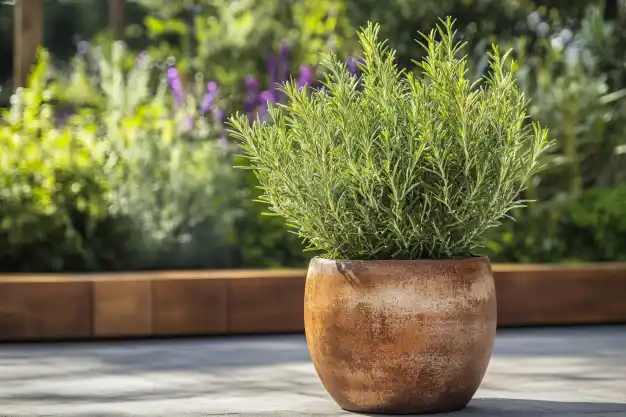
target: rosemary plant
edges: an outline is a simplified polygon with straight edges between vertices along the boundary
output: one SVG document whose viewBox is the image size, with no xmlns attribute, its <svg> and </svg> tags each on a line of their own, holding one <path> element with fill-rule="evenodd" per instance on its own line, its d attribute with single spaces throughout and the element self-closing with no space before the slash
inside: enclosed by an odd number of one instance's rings
<svg viewBox="0 0 626 417">
<path fill-rule="evenodd" d="M 419 64 L 419 76 L 400 70 L 395 63 L 395 51 L 378 39 L 379 26 L 370 24 L 358 34 L 362 48 L 361 75 L 357 77 L 333 54 L 324 55 L 323 62 L 327 75 L 323 88 L 308 92 L 291 82 L 282 86 L 289 104 L 269 107 L 270 123 L 263 123 L 258 120 L 251 124 L 243 114 L 231 118 L 232 134 L 239 140 L 264 193 L 262 198 L 276 214 L 283 216 L 312 249 L 322 251 L 325 257 L 348 259 L 433 259 L 470 257 L 481 244 L 483 232 L 499 223 L 509 210 L 526 202 L 518 200 L 518 193 L 537 168 L 537 159 L 549 144 L 546 130 L 528 120 L 525 100 L 507 69 L 507 54 L 501 54 L 495 44 L 490 54 L 491 67 L 488 75 L 474 83 L 467 79 L 467 57 L 460 55 L 466 44 L 455 41 L 454 23 L 449 17 L 418 42 L 427 52 Z"/>
</svg>

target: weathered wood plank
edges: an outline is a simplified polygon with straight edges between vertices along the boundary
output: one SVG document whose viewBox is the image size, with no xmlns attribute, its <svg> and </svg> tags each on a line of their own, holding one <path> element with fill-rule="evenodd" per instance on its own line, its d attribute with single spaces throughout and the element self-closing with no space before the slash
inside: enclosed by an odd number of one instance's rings
<svg viewBox="0 0 626 417">
<path fill-rule="evenodd" d="M 126 280 L 107 280 L 93 281 L 93 336 L 100 337 L 148 336 L 152 334 L 152 286 L 150 281 L 128 279 Z"/>
<path fill-rule="evenodd" d="M 546 268 L 542 270 L 536 270 L 519 268 L 496 270 L 495 276 L 498 307 L 498 322 L 500 326 L 539 325 L 566 325 L 616 323 L 626 323 L 626 268 L 594 267 L 590 265 L 585 267 Z"/>
<path fill-rule="evenodd" d="M 15 0 L 14 11 L 14 68 L 13 72 L 15 88 L 25 85 L 32 66 L 36 61 L 38 47 L 42 45 L 43 39 L 43 0 Z"/>
<path fill-rule="evenodd" d="M 228 332 L 234 334 L 261 333 L 300 332 L 304 330 L 304 302 L 305 274 L 303 270 L 302 273 L 291 276 L 277 277 L 269 277 L 262 279 L 253 278 L 232 280 L 228 280 Z"/>
<path fill-rule="evenodd" d="M 110 27 L 116 40 L 122 40 L 124 37 L 125 13 L 125 0 L 108 0 L 109 22 Z"/>
<path fill-rule="evenodd" d="M 0 282 L 0 340 L 35 340 L 82 339 L 91 337 L 92 310 L 91 283 L 86 281 L 68 279 L 64 282 L 46 283 L 36 283 Z"/>
<path fill-rule="evenodd" d="M 221 334 L 227 333 L 227 285 L 225 280 L 213 279 L 208 280 L 198 279 L 182 280 L 178 279 L 170 280 L 169 279 L 152 281 L 153 292 L 152 296 L 153 320 L 153 335 L 198 335 Z"/>
</svg>

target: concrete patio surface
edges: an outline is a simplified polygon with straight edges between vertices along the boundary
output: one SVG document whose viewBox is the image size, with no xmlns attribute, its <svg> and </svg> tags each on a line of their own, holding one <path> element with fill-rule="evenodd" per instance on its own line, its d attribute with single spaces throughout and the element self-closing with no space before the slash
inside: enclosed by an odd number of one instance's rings
<svg viewBox="0 0 626 417">
<path fill-rule="evenodd" d="M 0 344 L 0 416 L 281 416 L 290 417 L 313 416 L 355 416 L 339 409 L 325 392 L 316 375 L 308 356 L 304 335 L 281 335 L 188 339 L 28 344 Z M 487 374 L 475 398 L 467 409 L 450 415 L 483 417 L 592 416 L 626 417 L 626 326 L 507 329 L 498 332 L 494 354 Z"/>
</svg>

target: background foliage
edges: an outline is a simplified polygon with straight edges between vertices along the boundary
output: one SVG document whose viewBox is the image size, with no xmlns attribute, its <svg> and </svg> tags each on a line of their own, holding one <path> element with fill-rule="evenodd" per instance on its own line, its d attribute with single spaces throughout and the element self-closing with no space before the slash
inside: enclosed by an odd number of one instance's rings
<svg viewBox="0 0 626 417">
<path fill-rule="evenodd" d="M 76 50 L 101 46 L 106 60 L 111 60 L 111 36 L 106 32 L 106 2 L 98 0 L 45 0 L 44 45 L 49 51 L 44 80 L 15 95 L 11 104 L 12 7 L 9 1 L 0 4 L 0 105 L 6 108 L 0 124 L 0 178 L 0 247 L 3 269 L 98 269 L 203 266 L 272 266 L 305 263 L 298 238 L 286 232 L 280 219 L 260 215 L 266 208 L 248 199 L 258 194 L 255 179 L 247 173 L 229 170 L 235 148 L 217 158 L 226 178 L 212 171 L 214 154 L 201 163 L 193 151 L 203 142 L 217 142 L 224 138 L 216 116 L 197 111 L 209 80 L 218 81 L 221 117 L 235 109 L 265 118 L 264 103 L 284 100 L 273 88 L 273 82 L 291 76 L 312 85 L 322 72 L 316 65 L 319 52 L 331 48 L 344 60 L 357 53 L 355 31 L 370 19 L 378 21 L 404 67 L 418 51 L 412 41 L 418 30 L 429 30 L 442 15 L 456 16 L 461 37 L 469 42 L 469 67 L 475 78 L 488 71 L 487 51 L 492 41 L 498 41 L 504 50 L 510 47 L 519 63 L 515 73 L 519 84 L 531 102 L 530 115 L 549 128 L 557 143 L 546 159 L 547 168 L 534 177 L 522 198 L 540 199 L 526 211 L 513 213 L 516 219 L 492 231 L 484 251 L 498 261 L 567 262 L 623 259 L 619 248 L 626 247 L 620 213 L 626 169 L 624 165 L 626 118 L 625 99 L 626 15 L 621 1 L 435 0 L 391 0 L 383 2 L 372 0 L 231 0 L 127 0 L 125 72 L 134 65 L 135 56 L 147 50 L 153 62 L 148 90 L 151 97 L 111 121 L 114 97 L 102 93 L 107 82 L 97 76 L 95 58 L 75 60 Z M 191 195 L 203 192 L 205 204 L 193 206 L 210 224 L 181 220 L 181 214 L 133 219 L 133 213 L 115 211 L 113 195 L 125 170 L 110 167 L 91 147 L 114 143 L 112 131 L 128 142 L 130 136 L 146 138 L 135 142 L 140 155 L 156 155 L 154 166 L 130 169 L 139 188 L 153 175 L 163 179 L 161 187 L 180 178 L 195 178 L 190 189 L 137 193 L 144 206 L 175 207 Z M 161 85 L 173 56 L 190 102 L 197 102 L 192 114 L 176 108 L 171 91 Z M 205 130 L 182 133 L 174 128 L 175 146 L 164 140 L 168 130 L 202 114 Z M 197 239 L 219 242 L 220 250 L 202 249 L 202 243 L 185 243 L 191 227 L 173 228 L 171 222 L 198 226 Z M 192 154 L 196 164 L 207 164 L 198 172 L 168 156 L 170 147 Z M 167 115 L 168 123 L 149 129 L 125 129 L 129 125 L 154 121 L 157 114 Z M 135 88 L 126 84 L 118 90 L 131 97 Z M 199 190 L 200 176 L 205 176 L 207 189 Z M 164 258 L 163 252 L 172 254 L 167 262 L 149 261 Z M 169 232 L 160 235 L 154 231 L 162 227 Z M 16 134 L 25 139 L 14 143 Z"/>
</svg>

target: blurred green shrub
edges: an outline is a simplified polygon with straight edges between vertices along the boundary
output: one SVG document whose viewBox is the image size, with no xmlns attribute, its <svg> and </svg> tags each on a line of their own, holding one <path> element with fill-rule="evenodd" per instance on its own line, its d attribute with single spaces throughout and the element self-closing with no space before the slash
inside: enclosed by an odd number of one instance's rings
<svg viewBox="0 0 626 417">
<path fill-rule="evenodd" d="M 110 61 L 100 55 L 96 60 L 98 76 L 89 81 L 89 72 L 84 60 L 78 60 L 73 75 L 63 89 L 68 97 L 99 97 L 104 99 L 88 102 L 98 110 L 91 112 L 95 118 L 100 111 L 107 118 L 102 120 L 110 146 L 109 156 L 123 162 L 116 162 L 106 176 L 114 191 L 111 207 L 114 212 L 123 214 L 141 232 L 134 232 L 135 260 L 140 262 L 125 267 L 156 269 L 183 268 L 273 267 L 305 264 L 306 260 L 297 237 L 287 232 L 282 220 L 263 217 L 264 206 L 250 200 L 258 193 L 256 181 L 249 172 L 233 169 L 234 165 L 244 163 L 237 155 L 238 148 L 228 142 L 222 121 L 225 116 L 222 109 L 229 104 L 214 90 L 209 91 L 205 85 L 218 88 L 215 82 L 204 83 L 204 77 L 196 75 L 194 82 L 186 84 L 176 68 L 167 67 L 167 77 L 153 78 L 150 73 L 162 74 L 165 69 L 142 53 L 137 59 L 129 59 L 122 43 L 114 43 Z M 172 107 L 179 109 L 172 115 Z"/>
<path fill-rule="evenodd" d="M 114 43 L 108 51 L 96 49 L 75 57 L 68 73 L 51 67 L 47 53 L 43 52 L 26 88 L 18 90 L 12 98 L 12 108 L 3 114 L 0 128 L 0 269 L 10 271 L 28 271 L 210 268 L 293 265 L 303 262 L 297 237 L 288 235 L 280 221 L 260 222 L 263 205 L 247 203 L 256 190 L 249 173 L 233 169 L 237 149 L 229 144 L 221 120 L 221 99 L 214 83 L 205 83 L 199 75 L 193 84 L 185 84 L 175 67 L 163 67 L 144 54 L 134 57 L 122 43 Z"/>
<path fill-rule="evenodd" d="M 310 252 L 304 252 L 304 245 L 301 240 L 296 234 L 289 231 L 284 221 L 281 217 L 265 214 L 270 211 L 265 204 L 257 201 L 261 194 L 258 181 L 251 170 L 237 170 L 238 186 L 233 190 L 240 212 L 235 223 L 237 234 L 236 244 L 237 262 L 237 267 L 268 267 L 305 266 L 314 253 Z M 248 163 L 240 156 L 235 156 L 236 165 L 241 166 Z"/>
<path fill-rule="evenodd" d="M 90 77 L 79 64 L 68 80 L 47 78 L 47 55 L 43 53 L 27 87 L 14 94 L 12 108 L 4 115 L 0 130 L 2 157 L 0 205 L 2 268 L 13 270 L 76 270 L 197 267 L 206 266 L 217 267 L 233 265 L 228 253 L 232 246 L 234 215 L 228 205 L 232 167 L 228 152 L 216 141 L 218 134 L 212 130 L 213 121 L 199 111 L 190 94 L 178 111 L 173 111 L 165 79 L 159 80 L 156 95 L 151 87 L 153 69 L 147 57 L 128 71 L 124 67 L 125 53 L 121 44 L 114 44 L 111 60 L 99 56 L 97 76 Z M 80 109 L 65 120 L 60 118 L 49 103 L 59 98 L 54 93 L 77 84 L 93 89 L 105 100 Z"/>
<path fill-rule="evenodd" d="M 92 250 L 93 241 L 109 234 L 106 196 L 107 184 L 100 168 L 104 160 L 104 155 L 95 135 L 95 125 L 87 123 L 79 131 L 67 126 L 56 126 L 54 110 L 46 101 L 51 99 L 51 93 L 46 76 L 48 62 L 47 54 L 43 53 L 31 76 L 28 89 L 19 89 L 11 98 L 11 107 L 2 114 L 0 125 L 0 269 L 17 271 L 30 270 L 90 269 L 101 267 L 106 261 L 107 253 Z"/>
<path fill-rule="evenodd" d="M 626 69 L 621 62 L 617 65 L 612 62 L 616 54 L 624 55 L 626 50 L 616 42 L 617 36 L 614 23 L 605 22 L 598 7 L 593 6 L 588 8 L 579 30 L 574 33 L 568 29 L 557 31 L 534 49 L 532 56 L 525 50 L 520 55 L 518 80 L 530 98 L 533 117 L 550 126 L 552 134 L 557 138 L 557 145 L 549 159 L 549 169 L 535 179 L 535 192 L 541 200 L 565 197 L 576 198 L 587 188 L 611 186 L 626 179 L 626 160 L 620 150 L 626 142 L 623 132 L 626 128 Z M 524 45 L 523 39 L 518 39 L 518 46 Z"/>
<path fill-rule="evenodd" d="M 519 211 L 515 216 L 517 221 L 506 222 L 502 227 L 502 232 L 492 236 L 485 249 L 486 254 L 499 261 L 506 262 L 524 262 L 528 263 L 561 262 L 571 263 L 617 261 L 625 261 L 626 225 L 626 182 L 609 188 L 594 188 L 583 191 L 579 198 L 543 204 L 533 213 Z"/>
<path fill-rule="evenodd" d="M 541 43 L 530 44 L 527 38 L 519 37 L 514 44 L 519 62 L 518 81 L 531 101 L 530 111 L 533 117 L 549 127 L 556 141 L 551 154 L 544 159 L 545 169 L 533 178 L 524 197 L 539 200 L 524 213 L 514 212 L 515 221 L 506 223 L 499 234 L 493 234 L 487 246 L 487 253 L 495 259 L 516 262 L 555 262 L 572 260 L 589 261 L 602 261 L 623 259 L 618 249 L 626 247 L 626 241 L 615 220 L 621 213 L 617 204 L 626 180 L 626 116 L 626 68 L 614 56 L 625 56 L 626 37 L 621 20 L 605 21 L 602 8 L 590 5 L 581 21 L 579 30 L 559 29 L 545 37 Z M 605 212 L 600 212 L 600 204 L 609 204 Z M 582 217 L 585 206 L 589 212 L 587 217 Z M 603 244 L 600 240 L 613 243 Z"/>
<path fill-rule="evenodd" d="M 236 208 L 231 207 L 229 195 L 234 184 L 231 156 L 225 144 L 219 142 L 221 128 L 214 122 L 213 107 L 202 109 L 201 97 L 196 97 L 191 86 L 178 85 L 176 91 L 171 91 L 168 85 L 177 82 L 175 68 L 168 69 L 166 78 L 163 70 L 155 66 L 147 54 L 139 56 L 128 70 L 129 61 L 123 43 L 113 43 L 110 60 L 101 55 L 96 58 L 98 68 L 91 84 L 104 99 L 94 110 L 86 110 L 79 117 L 91 117 L 97 120 L 107 147 L 107 159 L 104 164 L 105 175 L 110 185 L 110 213 L 128 220 L 132 228 L 135 256 L 125 262 L 125 268 L 188 268 L 232 266 L 231 249 L 234 236 L 233 224 Z M 75 77 L 74 83 L 82 77 Z"/>
<path fill-rule="evenodd" d="M 578 259 L 589 262 L 598 261 L 626 261 L 626 253 L 624 249 L 626 241 L 626 184 L 623 183 L 611 188 L 599 188 L 587 190 L 577 201 L 570 204 L 565 210 L 569 218 L 568 229 L 565 233 L 567 252 L 562 258 L 567 259 Z"/>
</svg>

